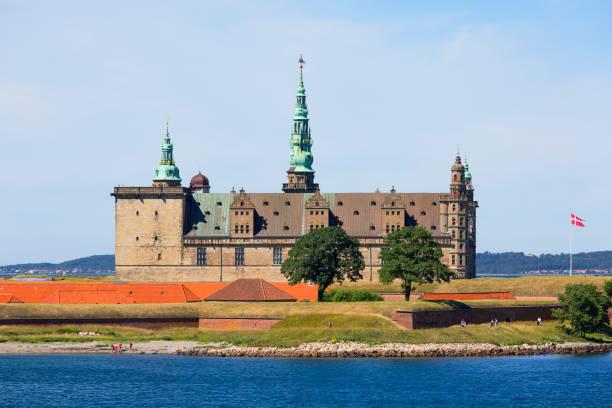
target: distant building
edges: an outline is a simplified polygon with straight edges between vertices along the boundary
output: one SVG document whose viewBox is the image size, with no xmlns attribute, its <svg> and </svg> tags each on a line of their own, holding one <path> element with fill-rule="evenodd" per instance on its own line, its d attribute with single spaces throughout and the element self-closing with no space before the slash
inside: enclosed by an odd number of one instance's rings
<svg viewBox="0 0 612 408">
<path fill-rule="evenodd" d="M 406 226 L 421 226 L 431 232 L 443 251 L 443 262 L 461 278 L 475 278 L 476 246 L 476 203 L 468 165 L 457 156 L 450 170 L 450 191 L 446 193 L 401 193 L 392 188 L 389 192 L 353 193 L 322 193 L 314 180 L 312 144 L 301 66 L 290 144 L 291 149 L 286 182 L 281 184 L 282 193 L 250 193 L 242 189 L 228 193 L 212 193 L 209 179 L 200 172 L 193 177 L 188 187 L 182 187 L 178 168 L 173 158 L 173 148 L 168 129 L 163 140 L 161 160 L 150 187 L 116 187 L 111 195 L 115 198 L 116 258 L 116 275 L 119 280 L 144 281 L 230 281 L 241 278 L 261 278 L 275 282 L 286 280 L 280 272 L 280 266 L 297 238 L 311 230 L 333 225 L 341 227 L 359 241 L 366 265 L 363 275 L 365 280 L 378 281 L 379 253 L 384 247 L 383 236 Z"/>
</svg>

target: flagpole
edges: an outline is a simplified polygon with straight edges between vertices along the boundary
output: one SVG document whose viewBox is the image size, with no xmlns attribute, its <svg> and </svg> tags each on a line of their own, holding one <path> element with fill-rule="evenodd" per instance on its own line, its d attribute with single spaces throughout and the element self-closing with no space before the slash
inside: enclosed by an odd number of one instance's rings
<svg viewBox="0 0 612 408">
<path fill-rule="evenodd" d="M 572 276 L 572 227 L 570 223 L 569 240 L 569 253 L 570 259 L 569 276 Z"/>
</svg>

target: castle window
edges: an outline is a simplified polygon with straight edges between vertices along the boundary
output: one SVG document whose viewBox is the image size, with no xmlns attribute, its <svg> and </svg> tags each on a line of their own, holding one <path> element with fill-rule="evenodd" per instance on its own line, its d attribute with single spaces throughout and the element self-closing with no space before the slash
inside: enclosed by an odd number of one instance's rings
<svg viewBox="0 0 612 408">
<path fill-rule="evenodd" d="M 240 225 L 240 233 L 243 234 L 244 232 L 244 225 Z"/>
<path fill-rule="evenodd" d="M 355 215 L 359 215 L 359 211 L 358 210 L 354 210 L 353 214 Z"/>
<path fill-rule="evenodd" d="M 463 217 L 460 217 L 459 219 L 459 223 L 462 227 L 464 223 L 464 221 Z"/>
<path fill-rule="evenodd" d="M 397 230 L 399 231 L 401 229 L 399 223 L 397 226 Z"/>
<path fill-rule="evenodd" d="M 248 234 L 250 229 L 250 225 L 248 224 L 246 224 L 246 233 Z"/>
<path fill-rule="evenodd" d="M 315 225 L 315 229 L 319 229 L 319 225 Z"/>
<path fill-rule="evenodd" d="M 393 206 L 395 206 L 395 202 L 393 200 L 391 204 Z"/>
<path fill-rule="evenodd" d="M 425 211 L 421 211 L 420 213 L 423 217 L 424 215 L 425 217 L 426 213 Z"/>
<path fill-rule="evenodd" d="M 282 248 L 280 247 L 274 247 L 273 250 L 273 264 L 278 265 L 282 264 Z"/>
<path fill-rule="evenodd" d="M 240 215 L 244 215 L 244 212 L 242 211 L 241 210 Z"/>
<path fill-rule="evenodd" d="M 395 211 L 391 211 L 391 215 L 395 215 Z"/>
<path fill-rule="evenodd" d="M 337 205 L 339 206 L 343 206 L 343 202 L 342 201 L 338 201 Z"/>
<path fill-rule="evenodd" d="M 463 248 L 463 243 L 459 244 L 459 249 L 462 250 Z"/>
<path fill-rule="evenodd" d="M 215 225 L 214 229 L 216 230 L 220 230 L 220 226 L 216 225 Z"/>
<path fill-rule="evenodd" d="M 238 266 L 243 266 L 245 263 L 244 250 L 245 249 L 241 247 L 239 248 L 235 248 L 235 265 Z"/>
<path fill-rule="evenodd" d="M 455 265 L 455 255 L 452 255 L 451 258 L 451 264 L 454 265 Z"/>
<path fill-rule="evenodd" d="M 157 235 L 156 237 L 155 235 L 154 240 L 157 241 L 158 239 Z"/>
<path fill-rule="evenodd" d="M 410 206 L 415 206 L 415 202 L 414 201 L 410 201 Z"/>
<path fill-rule="evenodd" d="M 371 201 L 370 205 L 372 206 L 376 206 L 376 202 L 375 201 Z"/>
<path fill-rule="evenodd" d="M 222 202 L 220 201 L 219 200 L 216 204 L 218 205 L 216 206 L 222 206 Z"/>
<path fill-rule="evenodd" d="M 155 211 L 154 215 L 155 213 L 155 216 L 158 216 L 158 211 Z"/>
<path fill-rule="evenodd" d="M 456 226 L 456 220 L 453 216 L 451 224 L 454 226 L 455 224 Z"/>
<path fill-rule="evenodd" d="M 464 239 L 464 232 L 462 229 L 460 232 L 460 239 Z"/>
<path fill-rule="evenodd" d="M 207 262 L 206 259 L 206 248 L 200 248 L 202 247 L 198 248 L 197 249 L 197 265 L 204 266 L 205 266 Z"/>
<path fill-rule="evenodd" d="M 268 206 L 269 204 L 269 202 L 267 201 L 263 201 L 263 206 Z"/>
<path fill-rule="evenodd" d="M 283 230 L 289 230 L 289 226 L 285 225 L 283 226 Z"/>
<path fill-rule="evenodd" d="M 313 215 L 313 211 L 311 209 L 310 214 L 311 215 Z"/>
<path fill-rule="evenodd" d="M 161 260 L 162 254 L 160 253 L 158 253 L 157 258 L 159 260 Z"/>
<path fill-rule="evenodd" d="M 137 235 L 136 237 L 136 241 L 139 241 L 139 237 Z"/>
<path fill-rule="evenodd" d="M 240 204 L 241 207 L 245 206 L 244 205 L 244 201 L 241 201 Z"/>
<path fill-rule="evenodd" d="M 235 211 L 235 215 L 237 216 L 238 215 L 238 211 Z"/>
<path fill-rule="evenodd" d="M 310 230 L 313 230 L 313 225 L 310 225 Z"/>
<path fill-rule="evenodd" d="M 454 181 L 457 181 L 457 176 L 455 173 L 454 177 Z"/>
<path fill-rule="evenodd" d="M 139 211 L 136 211 L 136 216 L 140 215 L 139 214 Z"/>
<path fill-rule="evenodd" d="M 459 207 L 461 211 L 464 209 L 464 205 L 462 204 L 461 203 Z"/>
<path fill-rule="evenodd" d="M 433 231 L 434 230 L 436 230 L 436 226 L 434 225 L 433 225 L 429 228 Z"/>
<path fill-rule="evenodd" d="M 290 206 L 291 205 L 290 201 L 285 201 L 285 206 Z"/>
<path fill-rule="evenodd" d="M 395 225 L 391 225 L 391 231 L 394 232 L 395 230 Z"/>
<path fill-rule="evenodd" d="M 456 211 L 456 204 L 453 204 L 452 206 L 452 210 L 453 212 Z"/>
<path fill-rule="evenodd" d="M 463 255 L 460 254 L 459 257 L 459 265 L 463 265 Z"/>
<path fill-rule="evenodd" d="M 371 225 L 370 228 L 370 230 L 374 231 L 375 230 L 375 226 Z"/>
<path fill-rule="evenodd" d="M 456 238 L 456 234 L 455 230 L 452 230 L 452 238 Z"/>
<path fill-rule="evenodd" d="M 238 233 L 239 228 L 237 223 L 236 225 L 235 223 L 235 233 Z"/>
<path fill-rule="evenodd" d="M 249 215 L 249 211 L 246 211 L 245 214 L 248 215 Z"/>
<path fill-rule="evenodd" d="M 319 211 L 315 211 L 315 215 L 319 215 Z"/>
<path fill-rule="evenodd" d="M 387 224 L 386 227 L 386 233 L 389 233 L 389 224 Z"/>
<path fill-rule="evenodd" d="M 434 200 L 431 204 L 433 206 L 437 206 L 437 204 Z"/>
<path fill-rule="evenodd" d="M 389 211 L 386 211 L 386 215 L 389 215 Z"/>
<path fill-rule="evenodd" d="M 279 212 L 275 210 L 273 213 L 274 216 L 278 216 L 279 214 Z"/>
</svg>

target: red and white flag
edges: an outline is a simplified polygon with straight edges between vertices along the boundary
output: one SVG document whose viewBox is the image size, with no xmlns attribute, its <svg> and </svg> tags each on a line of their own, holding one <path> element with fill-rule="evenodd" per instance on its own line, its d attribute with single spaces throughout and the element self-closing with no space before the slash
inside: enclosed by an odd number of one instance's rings
<svg viewBox="0 0 612 408">
<path fill-rule="evenodd" d="M 570 219 L 571 225 L 573 225 L 581 227 L 585 227 L 584 222 L 584 220 L 576 216 L 575 214 L 571 213 L 571 221 Z"/>
</svg>

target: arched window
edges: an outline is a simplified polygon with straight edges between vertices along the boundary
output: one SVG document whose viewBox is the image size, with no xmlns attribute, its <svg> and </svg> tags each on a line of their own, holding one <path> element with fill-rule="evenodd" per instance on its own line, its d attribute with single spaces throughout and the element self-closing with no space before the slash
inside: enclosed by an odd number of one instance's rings
<svg viewBox="0 0 612 408">
<path fill-rule="evenodd" d="M 244 231 L 244 226 L 242 225 L 240 225 L 240 233 L 242 234 Z"/>
<path fill-rule="evenodd" d="M 249 228 L 250 228 L 249 224 L 246 224 L 246 231 L 247 235 L 249 232 Z"/>
<path fill-rule="evenodd" d="M 455 174 L 454 177 L 454 181 L 457 181 L 457 174 Z"/>
<path fill-rule="evenodd" d="M 239 229 L 238 224 L 235 224 L 235 233 L 238 233 Z"/>
<path fill-rule="evenodd" d="M 389 226 L 387 223 L 386 228 L 386 233 L 389 233 Z"/>
</svg>

